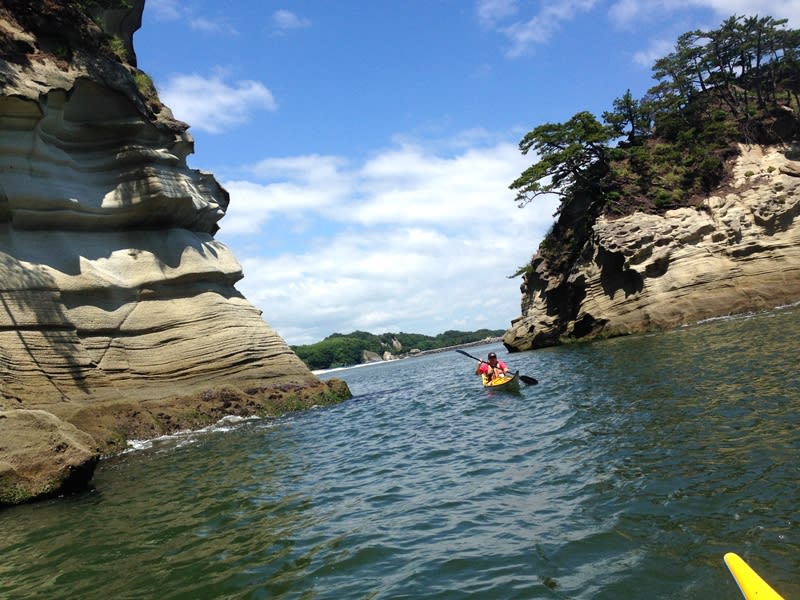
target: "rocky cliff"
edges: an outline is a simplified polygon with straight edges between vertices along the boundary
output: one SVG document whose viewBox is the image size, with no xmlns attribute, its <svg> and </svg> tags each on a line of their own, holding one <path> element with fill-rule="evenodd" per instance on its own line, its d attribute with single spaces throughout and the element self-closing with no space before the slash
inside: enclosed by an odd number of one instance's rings
<svg viewBox="0 0 800 600">
<path fill-rule="evenodd" d="M 502 340 L 510 351 L 522 351 L 572 340 L 606 337 L 673 327 L 712 317 L 761 310 L 800 301 L 800 162 L 797 150 L 775 146 L 740 146 L 741 153 L 732 168 L 732 180 L 705 200 L 699 208 L 680 208 L 661 215 L 636 213 L 615 220 L 603 215 L 596 221 L 579 257 L 568 270 L 552 268 L 541 254 L 536 254 L 522 284 L 522 316 L 514 320 Z"/>
<path fill-rule="evenodd" d="M 147 76 L 137 69 L 131 35 L 140 26 L 144 0 L 117 2 L 5 0 L 0 8 L 0 504 L 85 487 L 101 454 L 123 449 L 128 438 L 150 437 L 182 428 L 202 426 L 227 414 L 268 414 L 341 399 L 350 393 L 341 382 L 323 383 L 315 377 L 234 286 L 243 274 L 231 251 L 213 238 L 230 199 L 211 174 L 189 169 L 185 159 L 194 149 L 186 124 L 177 121 L 159 101 Z"/>
</svg>

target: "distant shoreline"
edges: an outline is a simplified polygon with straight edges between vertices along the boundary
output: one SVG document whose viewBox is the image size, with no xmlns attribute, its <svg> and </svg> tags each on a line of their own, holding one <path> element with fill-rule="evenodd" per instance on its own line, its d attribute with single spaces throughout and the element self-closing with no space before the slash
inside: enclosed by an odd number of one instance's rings
<svg viewBox="0 0 800 600">
<path fill-rule="evenodd" d="M 455 350 L 456 349 L 477 346 L 494 343 L 502 341 L 502 337 L 492 337 L 476 341 L 439 348 L 401 354 L 389 360 L 382 360 L 360 363 L 348 366 L 326 369 L 312 370 L 313 375 L 317 375 L 349 369 L 356 368 L 385 363 L 432 354 Z"/>
</svg>

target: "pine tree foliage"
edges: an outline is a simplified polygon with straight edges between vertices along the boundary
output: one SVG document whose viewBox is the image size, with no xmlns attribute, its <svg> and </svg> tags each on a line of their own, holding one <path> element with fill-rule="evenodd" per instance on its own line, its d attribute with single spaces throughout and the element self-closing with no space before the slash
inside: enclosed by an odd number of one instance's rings
<svg viewBox="0 0 800 600">
<path fill-rule="evenodd" d="M 579 112 L 564 123 L 548 123 L 535 127 L 518 143 L 522 154 L 534 154 L 536 161 L 510 185 L 519 206 L 524 206 L 539 196 L 553 194 L 560 198 L 560 217 L 538 250 L 551 261 L 570 262 L 580 250 L 598 215 L 621 216 L 637 211 L 656 213 L 683 206 L 700 206 L 709 193 L 724 181 L 727 166 L 738 153 L 739 144 L 793 144 L 800 133 L 800 31 L 786 28 L 787 19 L 753 16 L 731 16 L 715 30 L 686 32 L 677 39 L 673 52 L 655 62 L 651 70 L 656 83 L 638 100 L 629 91 L 613 101 L 612 109 L 602 114 L 602 122 L 589 112 Z M 530 269 L 530 265 L 519 270 L 517 275 Z"/>
</svg>

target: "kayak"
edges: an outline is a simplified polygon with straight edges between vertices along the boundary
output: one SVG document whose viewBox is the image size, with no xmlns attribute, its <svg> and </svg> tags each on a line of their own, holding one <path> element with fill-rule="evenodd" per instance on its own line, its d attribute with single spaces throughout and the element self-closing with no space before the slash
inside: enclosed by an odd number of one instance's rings
<svg viewBox="0 0 800 600">
<path fill-rule="evenodd" d="M 482 375 L 482 381 L 485 388 L 507 391 L 519 392 L 520 388 L 520 378 L 519 373 L 517 370 L 513 375 L 496 378 L 490 381 L 487 381 L 486 375 Z"/>
<path fill-rule="evenodd" d="M 778 593 L 765 581 L 741 558 L 733 552 L 729 552 L 724 555 L 724 561 L 735 580 L 741 592 L 746 600 L 783 600 L 782 596 Z"/>
</svg>

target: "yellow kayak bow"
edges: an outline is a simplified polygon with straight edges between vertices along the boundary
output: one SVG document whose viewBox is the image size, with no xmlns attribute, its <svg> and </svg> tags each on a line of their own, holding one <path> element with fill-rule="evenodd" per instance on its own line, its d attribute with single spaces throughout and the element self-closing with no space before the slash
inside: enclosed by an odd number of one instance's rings
<svg viewBox="0 0 800 600">
<path fill-rule="evenodd" d="M 487 388 L 500 389 L 507 391 L 519 392 L 520 387 L 519 382 L 520 377 L 518 371 L 512 375 L 508 375 L 489 380 L 486 375 L 482 375 L 483 386 Z"/>
<path fill-rule="evenodd" d="M 746 600 L 783 600 L 783 597 L 779 594 L 750 567 L 743 559 L 733 552 L 729 552 L 724 555 L 724 561 L 735 580 L 741 592 Z"/>
</svg>

